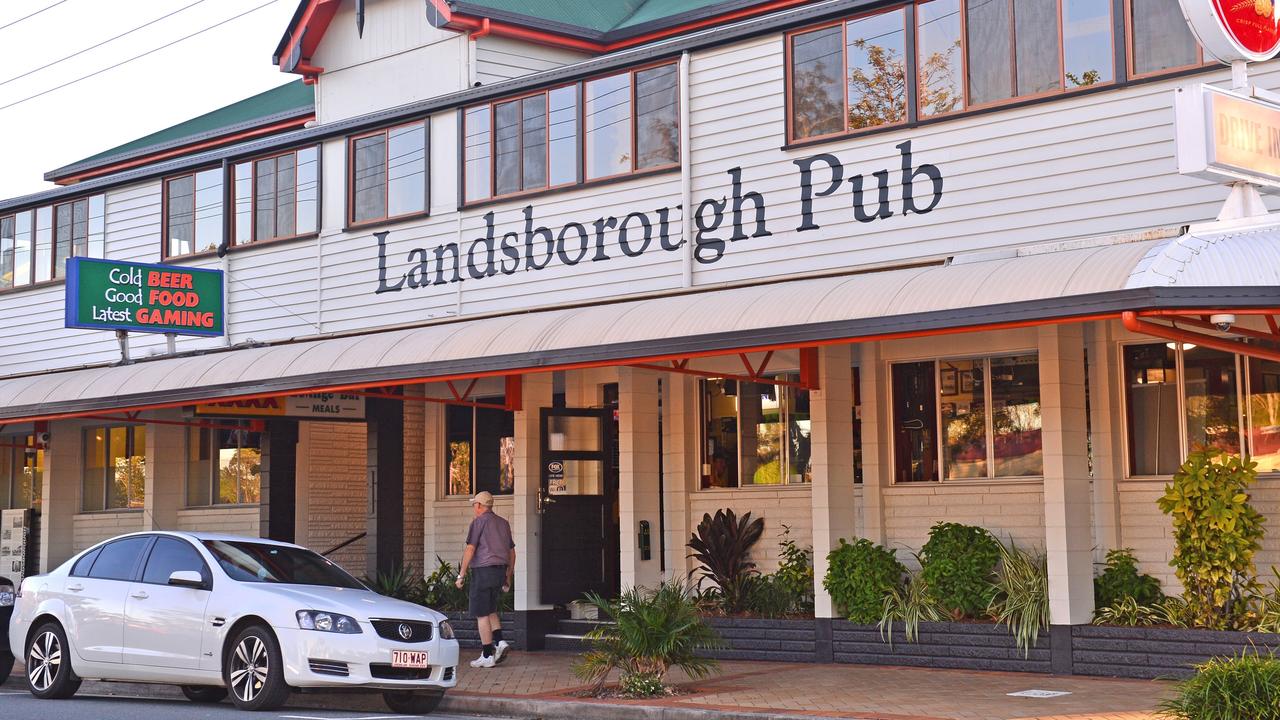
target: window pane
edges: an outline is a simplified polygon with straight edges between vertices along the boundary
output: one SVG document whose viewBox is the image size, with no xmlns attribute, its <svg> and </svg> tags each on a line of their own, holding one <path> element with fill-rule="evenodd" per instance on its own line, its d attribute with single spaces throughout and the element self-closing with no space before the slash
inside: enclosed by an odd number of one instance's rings
<svg viewBox="0 0 1280 720">
<path fill-rule="evenodd" d="M 91 257 L 100 258 L 105 257 L 105 195 L 96 195 L 89 198 L 88 237 L 87 255 Z"/>
<path fill-rule="evenodd" d="M 1068 88 L 1086 86 L 1114 80 L 1113 63 L 1111 4 L 1110 0 L 1062 0 L 1064 19 L 1063 35 L 1066 82 Z"/>
<path fill-rule="evenodd" d="M 520 168 L 519 133 L 519 102 L 508 102 L 496 105 L 494 114 L 495 134 L 495 156 L 496 190 L 499 195 L 520 191 L 521 178 Z"/>
<path fill-rule="evenodd" d="M 906 121 L 907 116 L 906 95 L 906 61 L 905 10 L 899 9 L 853 20 L 846 24 L 848 75 L 849 128 L 856 129 Z"/>
<path fill-rule="evenodd" d="M 17 472 L 15 477 L 14 502 L 14 507 L 30 508 L 38 510 L 42 509 L 44 467 L 45 467 L 45 450 L 38 449 L 33 452 L 29 451 L 19 451 L 19 459 Z M 35 436 L 27 436 L 25 440 L 29 447 L 35 444 Z"/>
<path fill-rule="evenodd" d="M 976 2 L 972 1 L 966 3 L 966 24 L 968 60 L 969 104 L 978 105 L 1011 97 L 1013 93 L 1012 63 L 1010 43 L 1011 37 L 1010 28 L 1011 20 L 1009 3 L 1002 0 L 984 0 Z"/>
<path fill-rule="evenodd" d="M 811 451 L 812 424 L 810 410 L 810 395 L 808 390 L 799 388 L 779 387 L 776 391 L 782 394 L 785 405 L 787 425 L 787 457 L 786 464 L 789 483 L 808 483 L 812 481 Z M 789 378 L 794 381 L 799 379 L 799 375 L 793 375 Z"/>
<path fill-rule="evenodd" d="M 0 447 L 0 510 L 7 509 L 14 507 L 12 493 L 15 482 L 13 476 L 15 464 L 15 455 L 22 451 L 18 448 Z M 0 443 L 12 443 L 17 439 L 0 435 Z"/>
<path fill-rule="evenodd" d="M 150 541 L 150 536 L 138 536 L 124 539 L 109 543 L 101 549 L 89 573 L 90 577 L 103 579 L 126 580 L 132 579 L 134 570 L 141 555 Z"/>
<path fill-rule="evenodd" d="M 935 363 L 930 361 L 892 365 L 892 373 L 895 473 L 895 482 L 937 481 L 937 394 L 935 388 Z"/>
<path fill-rule="evenodd" d="M 631 144 L 631 81 L 629 72 L 585 83 L 585 135 L 586 175 L 587 179 L 601 178 L 628 172 L 632 169 Z"/>
<path fill-rule="evenodd" d="M 358 222 L 382 218 L 387 216 L 386 189 L 387 174 L 386 137 L 383 133 L 358 139 L 354 143 L 354 192 L 353 219 Z"/>
<path fill-rule="evenodd" d="M 547 101 L 545 95 L 536 95 L 521 100 L 522 124 L 521 133 L 523 190 L 531 190 L 546 187 L 547 159 L 547 126 L 546 107 Z"/>
<path fill-rule="evenodd" d="M 1014 4 L 1017 95 L 1031 95 L 1061 89 L 1061 70 L 1059 66 L 1059 17 L 1058 0 L 1020 0 Z"/>
<path fill-rule="evenodd" d="M 490 194 L 491 179 L 490 172 L 490 106 L 486 105 L 467 110 L 465 114 L 465 143 L 464 148 L 465 170 L 465 199 L 471 201 L 488 198 Z"/>
<path fill-rule="evenodd" d="M 219 504 L 239 504 L 259 502 L 260 487 L 261 449 L 260 435 L 246 430 L 220 430 L 216 432 L 218 461 L 218 492 L 213 501 Z"/>
<path fill-rule="evenodd" d="M 450 405 L 445 408 L 445 437 L 447 453 L 448 474 L 446 492 L 450 495 L 471 495 L 473 416 L 474 408 Z"/>
<path fill-rule="evenodd" d="M 291 153 L 276 158 L 276 237 L 290 237 L 296 235 L 296 179 L 295 156 Z"/>
<path fill-rule="evenodd" d="M 71 252 L 72 256 L 84 256 L 88 254 L 88 198 L 75 201 L 72 205 L 72 235 Z M 65 274 L 65 257 L 58 265 L 59 274 Z"/>
<path fill-rule="evenodd" d="M 941 419 L 945 435 L 943 454 L 946 479 L 987 478 L 987 418 L 984 383 L 984 360 L 944 360 L 939 363 L 939 390 L 941 403 Z"/>
<path fill-rule="evenodd" d="M 426 150 L 426 131 L 423 122 L 396 128 L 389 131 L 388 200 L 390 217 L 426 211 L 426 189 L 427 173 Z"/>
<path fill-rule="evenodd" d="M 961 109 L 964 103 L 963 87 L 961 81 L 960 0 L 935 0 L 917 5 L 917 17 L 919 113 L 922 117 L 941 114 Z"/>
<path fill-rule="evenodd" d="M 1037 355 L 1022 356 L 991 359 L 992 415 L 995 473 L 996 477 L 1043 476 L 1042 427 Z"/>
<path fill-rule="evenodd" d="M 54 257 L 54 277 L 63 277 L 65 273 L 65 261 L 71 254 L 73 231 L 73 203 L 65 203 L 55 207 L 55 234 Z"/>
<path fill-rule="evenodd" d="M 1248 367 L 1250 387 L 1249 402 L 1250 421 L 1249 446 L 1251 458 L 1258 463 L 1258 472 L 1280 472 L 1280 364 L 1274 361 L 1248 358 Z"/>
<path fill-rule="evenodd" d="M 1237 368 L 1234 354 L 1207 348 L 1184 346 L 1183 354 L 1186 400 L 1186 420 L 1189 450 L 1213 446 L 1230 454 L 1240 454 L 1239 413 L 1237 387 Z"/>
<path fill-rule="evenodd" d="M 842 68 L 842 32 L 839 25 L 796 35 L 791 38 L 791 126 L 793 139 L 802 139 L 844 131 L 844 106 Z"/>
<path fill-rule="evenodd" d="M 667 65 L 636 72 L 636 137 L 637 169 L 671 165 L 679 162 L 679 93 L 677 65 Z"/>
<path fill-rule="evenodd" d="M 855 367 L 852 371 L 852 408 L 853 424 L 852 431 L 853 449 L 854 483 L 863 483 L 862 423 L 860 379 L 860 369 Z"/>
<path fill-rule="evenodd" d="M 1133 65 L 1135 74 L 1144 74 L 1198 63 L 1197 44 L 1182 14 L 1178 0 L 1131 0 L 1131 21 L 1133 40 Z"/>
<path fill-rule="evenodd" d="M 106 509 L 141 508 L 143 504 L 145 481 L 145 426 L 131 426 L 108 428 L 107 439 L 108 445 L 107 466 L 108 484 Z"/>
<path fill-rule="evenodd" d="M 220 168 L 203 171 L 196 174 L 195 179 L 196 194 L 195 199 L 196 216 L 195 239 L 195 251 L 200 252 L 216 250 L 222 243 L 223 205 L 223 195 L 222 172 Z"/>
<path fill-rule="evenodd" d="M 558 185 L 576 182 L 578 178 L 578 159 L 577 140 L 578 110 L 576 85 L 549 91 L 550 111 L 550 125 L 549 129 L 550 147 L 550 185 Z"/>
<path fill-rule="evenodd" d="M 143 573 L 142 582 L 156 584 L 167 584 L 171 573 L 179 571 L 195 571 L 207 579 L 204 562 L 198 552 L 188 542 L 170 537 L 158 537 L 150 553 Z"/>
<path fill-rule="evenodd" d="M 35 252 L 35 282 L 47 281 L 51 279 L 53 256 L 53 207 L 46 206 L 36 209 Z"/>
<path fill-rule="evenodd" d="M 783 483 L 782 452 L 782 435 L 783 429 L 782 410 L 777 386 L 742 382 L 739 386 L 742 392 L 739 403 L 741 435 L 741 451 L 743 468 L 741 485 L 774 485 Z"/>
<path fill-rule="evenodd" d="M 565 460 L 563 464 L 563 477 L 558 481 L 549 483 L 548 491 L 552 494 L 563 495 L 599 495 L 603 493 L 603 483 L 604 463 L 594 460 Z"/>
<path fill-rule="evenodd" d="M 77 577 L 83 577 L 88 576 L 90 569 L 101 551 L 100 548 L 91 551 L 80 557 L 73 566 L 70 575 Z"/>
<path fill-rule="evenodd" d="M 211 502 L 212 454 L 211 445 L 213 430 L 193 427 L 188 429 L 187 448 L 187 491 L 186 506 L 191 507 L 208 506 Z"/>
<path fill-rule="evenodd" d="M 595 451 L 601 449 L 601 422 L 597 417 L 581 416 L 552 416 L 548 425 L 548 448 L 552 450 L 577 451 Z"/>
<path fill-rule="evenodd" d="M 514 488 L 514 414 L 508 411 L 489 408 L 477 408 L 476 413 L 475 443 L 476 491 L 488 491 L 494 494 L 510 494 Z M 501 400 L 486 399 L 482 402 L 501 402 Z"/>
<path fill-rule="evenodd" d="M 167 182 L 167 206 L 168 256 L 186 255 L 194 252 L 193 220 L 195 209 L 194 177 L 189 175 L 172 179 Z"/>
<path fill-rule="evenodd" d="M 318 227 L 319 169 L 318 149 L 314 147 L 300 150 L 296 153 L 297 163 L 297 194 L 296 233 L 301 234 L 315 233 Z"/>
<path fill-rule="evenodd" d="M 738 476 L 738 442 L 737 397 L 738 383 L 732 380 L 714 379 L 702 381 L 703 437 L 702 460 L 703 464 L 701 485 L 703 489 L 714 487 L 736 487 Z"/>
<path fill-rule="evenodd" d="M 32 230 L 32 211 L 24 211 L 14 215 L 15 229 L 15 243 L 13 273 L 15 287 L 27 285 L 32 282 L 33 239 L 31 234 Z"/>
<path fill-rule="evenodd" d="M 1134 476 L 1159 475 L 1171 475 L 1181 463 L 1179 435 L 1177 381 L 1174 351 L 1162 343 L 1145 345 L 1132 345 L 1124 347 L 1124 363 L 1130 474 Z"/>
<path fill-rule="evenodd" d="M 270 239 L 275 236 L 276 202 L 276 158 L 269 158 L 255 162 L 256 179 L 255 214 L 255 239 L 260 240 Z"/>
<path fill-rule="evenodd" d="M 82 466 L 82 510 L 87 511 L 104 510 L 104 482 L 106 475 L 107 429 L 103 428 L 85 429 L 83 441 L 84 456 Z"/>
<path fill-rule="evenodd" d="M 253 239 L 252 235 L 253 223 L 253 162 L 248 162 L 236 164 L 234 172 L 235 179 L 234 184 L 235 208 L 234 242 L 239 245 L 251 243 Z"/>
<path fill-rule="evenodd" d="M 14 287 L 15 223 L 14 216 L 0 218 L 0 289 Z"/>
</svg>

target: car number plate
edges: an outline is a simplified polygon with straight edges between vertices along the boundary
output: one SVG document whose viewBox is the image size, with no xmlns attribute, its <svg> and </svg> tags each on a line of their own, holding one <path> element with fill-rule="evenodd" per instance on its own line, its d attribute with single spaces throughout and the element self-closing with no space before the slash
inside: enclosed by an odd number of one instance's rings
<svg viewBox="0 0 1280 720">
<path fill-rule="evenodd" d="M 420 651 L 410 651 L 392 650 L 392 666 L 398 668 L 411 668 L 422 669 L 428 667 L 428 657 L 426 652 Z"/>
</svg>

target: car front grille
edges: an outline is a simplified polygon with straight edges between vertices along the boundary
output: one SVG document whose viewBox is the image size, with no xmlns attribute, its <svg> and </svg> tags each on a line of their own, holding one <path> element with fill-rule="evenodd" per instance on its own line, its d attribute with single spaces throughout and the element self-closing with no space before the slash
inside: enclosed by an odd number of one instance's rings
<svg viewBox="0 0 1280 720">
<path fill-rule="evenodd" d="M 391 680 L 430 680 L 434 668 L 397 668 L 385 663 L 370 663 L 370 673 L 373 678 Z"/>
<path fill-rule="evenodd" d="M 309 665 L 312 672 L 318 674 L 346 677 L 349 677 L 349 671 L 348 664 L 344 662 L 338 661 L 315 659 L 309 659 Z"/>
<path fill-rule="evenodd" d="M 430 641 L 433 636 L 433 625 L 429 622 L 387 619 L 374 619 L 370 621 L 379 636 L 393 641 L 407 643 L 420 643 Z M 402 632 L 402 628 L 407 629 L 407 638 Z"/>
<path fill-rule="evenodd" d="M 452 680 L 454 676 L 455 672 L 455 667 L 453 666 L 445 668 L 442 674 L 441 680 L 445 682 Z"/>
</svg>

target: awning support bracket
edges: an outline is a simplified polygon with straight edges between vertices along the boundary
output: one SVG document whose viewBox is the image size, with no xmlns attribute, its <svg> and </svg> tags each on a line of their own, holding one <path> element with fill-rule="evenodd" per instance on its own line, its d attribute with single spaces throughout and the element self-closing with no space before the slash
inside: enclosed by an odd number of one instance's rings
<svg viewBox="0 0 1280 720">
<path fill-rule="evenodd" d="M 700 370 L 688 367 L 691 357 L 671 359 L 668 366 L 652 363 L 633 363 L 630 367 L 690 375 L 710 379 L 721 379 L 809 390 L 819 390 L 817 366 L 817 347 L 800 347 L 800 381 L 787 380 L 764 374 L 774 355 L 774 350 L 765 351 L 765 355 L 758 367 L 754 366 L 746 352 L 735 353 L 747 370 L 747 374 L 741 374 Z"/>
<path fill-rule="evenodd" d="M 1184 329 L 1175 325 L 1169 326 L 1143 319 L 1143 317 L 1168 317 L 1173 322 L 1178 322 L 1197 327 L 1207 325 L 1209 329 L 1217 329 L 1211 324 L 1170 311 L 1124 311 L 1121 317 L 1123 326 L 1131 332 L 1147 335 L 1170 341 L 1201 346 L 1252 357 L 1280 362 L 1280 350 Z M 1241 336 L 1275 342 L 1276 338 L 1260 332 L 1242 328 L 1232 328 L 1231 332 Z"/>
</svg>

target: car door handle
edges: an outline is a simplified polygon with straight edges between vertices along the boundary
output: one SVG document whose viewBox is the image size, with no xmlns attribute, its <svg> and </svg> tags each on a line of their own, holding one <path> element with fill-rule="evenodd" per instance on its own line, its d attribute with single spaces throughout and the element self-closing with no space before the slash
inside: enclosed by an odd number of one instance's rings
<svg viewBox="0 0 1280 720">
<path fill-rule="evenodd" d="M 83 590 L 83 586 L 79 584 L 71 585 L 67 586 L 66 590 L 73 592 L 79 592 Z"/>
<path fill-rule="evenodd" d="M 140 592 L 130 594 L 130 597 L 141 600 L 149 598 L 149 594 L 144 591 L 138 591 Z"/>
</svg>

